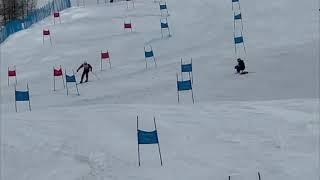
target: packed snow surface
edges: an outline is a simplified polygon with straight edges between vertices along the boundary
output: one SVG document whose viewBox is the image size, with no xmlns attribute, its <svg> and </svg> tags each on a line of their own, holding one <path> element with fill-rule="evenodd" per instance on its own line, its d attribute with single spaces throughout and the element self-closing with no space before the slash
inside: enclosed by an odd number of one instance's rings
<svg viewBox="0 0 320 180">
<path fill-rule="evenodd" d="M 247 54 L 245 60 L 248 74 L 240 76 L 234 73 L 235 60 L 233 40 L 233 15 L 231 1 L 213 0 L 167 0 L 169 13 L 168 20 L 171 36 L 161 38 L 159 3 L 152 0 L 135 0 L 134 7 L 124 1 L 104 4 L 103 0 L 97 5 L 97 0 L 85 0 L 85 7 L 78 7 L 74 0 L 71 8 L 61 12 L 61 24 L 53 24 L 53 17 L 49 17 L 28 29 L 12 35 L 1 46 L 1 167 L 0 180 L 142 180 L 168 180 L 172 179 L 199 180 L 220 179 L 257 180 L 259 171 L 263 180 L 317 180 L 319 176 L 319 37 L 318 31 L 319 15 L 317 0 L 300 1 L 284 0 L 258 1 L 240 0 L 244 27 L 244 37 Z M 94 67 L 89 76 L 89 83 L 78 85 L 80 96 L 76 94 L 75 84 L 68 83 L 70 96 L 67 96 L 60 77 L 56 78 L 56 91 L 53 91 L 53 67 L 61 66 L 70 76 L 85 59 Z M 140 129 L 150 131 L 154 129 L 153 116 L 156 120 L 163 162 L 161 168 L 157 145 L 140 145 L 141 167 L 138 167 L 136 118 L 138 114 Z M 192 104 L 191 92 L 180 92 L 180 103 L 177 103 L 176 74 L 180 75 L 180 59 L 187 63 L 193 60 L 193 91 L 196 104 Z M 13 77 L 8 87 L 7 70 L 15 65 L 17 70 L 17 90 L 25 90 L 29 86 L 32 112 L 28 111 L 28 102 L 17 102 L 18 114 L 15 110 Z M 156 68 L 152 60 L 148 60 L 148 68 L 145 67 L 144 46 L 152 45 L 157 64 Z M 100 53 L 103 49 L 110 52 L 112 69 L 105 61 L 100 71 Z M 42 29 L 50 29 L 52 46 L 48 37 L 43 40 Z M 132 21 L 133 31 L 123 29 L 123 23 Z M 81 71 L 75 74 L 79 83 Z M 188 75 L 184 74 L 182 78 L 187 79 Z"/>
</svg>

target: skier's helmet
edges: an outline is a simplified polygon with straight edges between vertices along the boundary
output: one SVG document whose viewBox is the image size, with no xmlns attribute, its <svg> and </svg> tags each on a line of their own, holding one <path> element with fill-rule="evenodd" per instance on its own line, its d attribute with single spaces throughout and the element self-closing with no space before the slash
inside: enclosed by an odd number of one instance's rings
<svg viewBox="0 0 320 180">
<path fill-rule="evenodd" d="M 85 60 L 83 64 L 87 64 L 87 60 L 86 62 Z"/>
<path fill-rule="evenodd" d="M 237 60 L 238 62 L 242 60 L 240 59 L 239 57 Z"/>
</svg>

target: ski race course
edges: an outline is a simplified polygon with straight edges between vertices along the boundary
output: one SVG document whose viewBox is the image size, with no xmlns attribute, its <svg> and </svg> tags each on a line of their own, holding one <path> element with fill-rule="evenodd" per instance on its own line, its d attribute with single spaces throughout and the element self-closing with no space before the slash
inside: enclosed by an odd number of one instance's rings
<svg viewBox="0 0 320 180">
<path fill-rule="evenodd" d="M 0 180 L 7 180 L 171 180 L 175 179 L 194 180 L 222 180 L 230 178 L 236 180 L 258 180 L 258 171 L 262 180 L 317 180 L 319 175 L 319 15 L 317 0 L 300 1 L 284 0 L 256 1 L 240 0 L 246 54 L 241 55 L 245 61 L 248 74 L 242 75 L 235 74 L 236 59 L 234 45 L 234 11 L 231 0 L 226 1 L 218 0 L 185 1 L 167 0 L 168 16 L 161 14 L 158 1 L 148 0 L 134 0 L 134 8 L 132 2 L 118 1 L 106 4 L 101 0 L 85 0 L 85 5 L 76 0 L 71 0 L 72 7 L 60 12 L 61 23 L 51 16 L 25 30 L 12 34 L 1 46 L 1 166 Z M 67 83 L 68 95 L 61 76 L 55 77 L 55 91 L 53 69 L 61 66 L 63 75 L 75 73 L 76 82 L 80 81 L 82 70 L 76 73 L 76 69 L 86 60 L 93 66 L 93 73 L 89 72 L 89 82 L 77 85 L 80 96 L 77 93 L 75 83 Z M 179 91 L 179 104 L 177 94 L 177 75 L 181 81 L 181 57 L 186 64 L 192 61 L 192 87 L 195 103 L 193 104 L 191 91 Z M 17 113 L 15 109 L 15 77 L 11 77 L 8 87 L 8 69 L 14 66 L 16 70 L 17 90 L 25 91 L 28 83 L 31 113 L 28 102 L 17 102 Z M 137 129 L 137 115 L 139 119 L 138 129 L 148 137 L 144 141 L 157 142 L 161 145 L 140 143 L 138 152 Z M 170 33 L 164 28 L 161 35 L 160 22 L 166 16 Z M 108 52 L 109 59 L 103 60 L 101 69 L 101 52 Z M 43 30 L 50 30 L 50 36 L 43 37 Z M 189 73 L 183 73 L 183 80 L 189 80 Z M 123 27 L 131 22 L 132 29 Z M 138 153 L 142 162 L 139 168 Z M 163 161 L 161 166 L 159 152 Z M 242 52 L 241 45 L 237 52 Z"/>
</svg>

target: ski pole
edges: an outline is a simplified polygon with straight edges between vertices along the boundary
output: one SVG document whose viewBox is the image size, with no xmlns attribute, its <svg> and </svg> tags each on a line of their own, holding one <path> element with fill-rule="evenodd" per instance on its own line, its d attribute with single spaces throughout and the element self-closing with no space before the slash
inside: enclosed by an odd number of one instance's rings
<svg viewBox="0 0 320 180">
<path fill-rule="evenodd" d="M 91 71 L 94 76 L 99 80 L 100 80 L 98 76 L 92 71 Z"/>
</svg>

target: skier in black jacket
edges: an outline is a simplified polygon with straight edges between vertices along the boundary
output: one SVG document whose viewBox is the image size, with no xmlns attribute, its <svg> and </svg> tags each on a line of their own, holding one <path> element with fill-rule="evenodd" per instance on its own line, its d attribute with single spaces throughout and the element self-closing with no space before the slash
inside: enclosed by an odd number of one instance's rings
<svg viewBox="0 0 320 180">
<path fill-rule="evenodd" d="M 237 73 L 240 73 L 242 70 L 242 73 L 245 69 L 245 65 L 244 61 L 240 58 L 237 59 L 238 65 L 235 66 L 235 68 L 237 71 Z"/>
<path fill-rule="evenodd" d="M 80 83 L 82 83 L 84 78 L 84 75 L 86 75 L 86 81 L 84 82 L 88 82 L 88 77 L 89 71 L 92 71 L 92 66 L 85 61 L 84 62 L 81 66 L 80 64 L 80 66 L 77 70 L 77 72 L 82 68 L 83 68 L 83 72 L 82 74 Z"/>
</svg>

